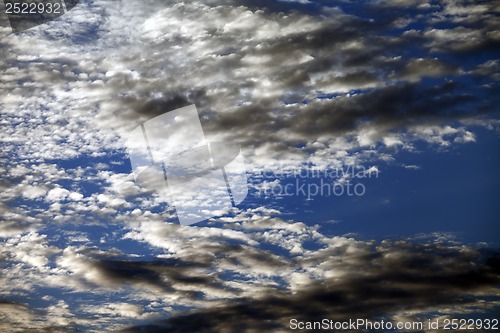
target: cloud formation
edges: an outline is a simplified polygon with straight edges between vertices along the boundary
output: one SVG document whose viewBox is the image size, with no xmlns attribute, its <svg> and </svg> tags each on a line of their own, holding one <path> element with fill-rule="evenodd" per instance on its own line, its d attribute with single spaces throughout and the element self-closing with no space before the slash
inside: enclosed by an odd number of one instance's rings
<svg viewBox="0 0 500 333">
<path fill-rule="evenodd" d="M 292 293 L 278 289 L 268 290 L 257 297 L 234 300 L 221 305 L 176 316 L 144 326 L 126 329 L 119 332 L 161 332 L 166 330 L 174 332 L 196 331 L 200 332 L 265 331 L 287 332 L 292 318 L 301 321 L 320 321 L 325 318 L 337 321 L 346 321 L 359 318 L 395 320 L 421 320 L 434 317 L 428 313 L 438 310 L 439 315 L 446 315 L 458 311 L 464 313 L 475 310 L 483 304 L 482 297 L 492 292 L 498 296 L 495 285 L 499 280 L 499 272 L 497 268 L 498 254 L 488 253 L 479 266 L 476 255 L 480 254 L 472 249 L 443 247 L 435 244 L 417 245 L 409 243 L 395 244 L 384 242 L 371 251 L 360 249 L 355 245 L 328 248 L 297 260 L 305 272 L 292 274 L 291 281 L 300 282 Z M 312 273 L 324 269 L 325 278 L 310 278 L 306 272 Z"/>
<path fill-rule="evenodd" d="M 100 331 L 149 332 L 204 330 L 210 332 L 285 330 L 290 318 L 343 320 L 358 317 L 415 320 L 421 318 L 492 311 L 498 304 L 498 252 L 473 246 L 441 241 L 363 241 L 344 236 L 327 236 L 320 227 L 289 219 L 279 209 L 256 205 L 234 210 L 199 227 L 184 228 L 175 223 L 175 213 L 157 197 L 134 184 L 123 141 L 136 125 L 169 110 L 196 103 L 208 140 L 233 142 L 243 146 L 249 174 L 309 163 L 320 168 L 371 165 L 393 158 L 394 150 L 415 150 L 415 142 L 426 141 L 430 150 L 475 143 L 477 126 L 498 131 L 498 4 L 493 1 L 442 1 L 384 0 L 358 4 L 300 1 L 118 1 L 84 1 L 58 20 L 0 39 L 0 202 L 0 286 L 0 328 L 8 333 L 36 329 L 42 332 Z M 264 180 L 254 176 L 255 188 Z"/>
</svg>

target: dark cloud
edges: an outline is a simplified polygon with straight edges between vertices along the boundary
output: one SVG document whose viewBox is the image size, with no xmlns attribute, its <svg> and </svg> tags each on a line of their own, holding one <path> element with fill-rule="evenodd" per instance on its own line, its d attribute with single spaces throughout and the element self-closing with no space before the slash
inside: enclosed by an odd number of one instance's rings
<svg viewBox="0 0 500 333">
<path fill-rule="evenodd" d="M 330 239 L 301 223 L 276 219 L 272 213 L 226 218 L 224 227 L 183 228 L 164 221 L 173 219 L 153 197 L 140 197 L 126 168 L 111 171 L 97 162 L 121 163 L 125 156 L 112 153 L 123 148 L 117 136 L 164 112 L 195 103 L 208 138 L 238 143 L 266 162 L 281 162 L 303 147 L 303 159 L 328 163 L 337 150 L 357 149 L 356 140 L 368 130 L 375 140 L 394 134 L 393 143 L 409 139 L 398 135 L 417 126 L 439 135 L 438 126 L 460 126 L 443 132 L 464 134 L 463 142 L 475 139 L 461 124 L 485 123 L 498 116 L 498 20 L 495 1 L 438 1 L 425 8 L 420 1 L 334 2 L 307 3 L 268 1 L 132 1 L 114 2 L 98 0 L 79 5 L 48 29 L 35 29 L 1 39 L 0 107 L 2 112 L 2 161 L 0 237 L 5 238 L 0 254 L 6 265 L 0 276 L 7 299 L 23 297 L 31 306 L 40 304 L 41 294 L 54 293 L 45 302 L 67 297 L 60 290 L 78 293 L 65 315 L 57 302 L 47 316 L 18 303 L 0 303 L 0 329 L 8 332 L 34 330 L 56 332 L 72 325 L 103 331 L 119 330 L 121 324 L 168 312 L 174 316 L 125 330 L 129 332 L 193 332 L 276 331 L 287 327 L 289 318 L 305 319 L 392 318 L 409 312 L 424 318 L 432 310 L 446 314 L 488 311 L 493 306 L 482 300 L 498 298 L 499 254 L 457 245 L 358 242 L 341 237 Z M 136 243 L 139 254 L 106 253 L 116 240 Z M 95 225 L 108 223 L 112 237 L 99 236 Z M 86 232 L 64 235 L 79 222 Z M 81 250 L 95 240 L 103 250 Z M 123 305 L 106 303 L 123 297 Z M 45 324 L 53 319 L 60 325 Z"/>
<path fill-rule="evenodd" d="M 460 309 L 464 310 L 489 311 L 488 307 L 482 309 L 478 307 L 486 293 L 492 295 L 500 279 L 500 271 L 498 267 L 499 252 L 465 251 L 459 248 L 448 248 L 433 244 L 418 245 L 409 243 L 390 244 L 385 243 L 369 254 L 347 256 L 350 265 L 340 264 L 339 270 L 350 272 L 340 277 L 312 282 L 293 294 L 276 290 L 259 299 L 245 299 L 233 300 L 225 305 L 195 311 L 189 314 L 178 315 L 160 322 L 154 322 L 148 325 L 129 328 L 119 332 L 222 332 L 287 331 L 290 319 L 294 318 L 300 321 L 320 321 L 324 318 L 340 321 L 361 318 L 374 319 L 393 319 L 406 310 L 421 319 L 431 316 L 428 312 L 440 306 L 444 309 L 452 305 L 456 310 L 442 310 L 444 314 Z M 331 253 L 325 252 L 312 257 L 320 264 L 328 263 Z M 332 270 L 337 269 L 332 264 Z"/>
<path fill-rule="evenodd" d="M 179 293 L 188 299 L 202 299 L 206 297 L 205 292 L 225 291 L 238 293 L 239 289 L 228 286 L 226 279 L 223 274 L 232 270 L 245 269 L 258 271 L 262 269 L 274 270 L 280 267 L 286 268 L 285 261 L 280 257 L 267 251 L 260 250 L 250 247 L 227 243 L 227 239 L 218 239 L 214 237 L 211 242 L 195 246 L 189 252 L 176 258 L 134 261 L 117 259 L 111 253 L 105 256 L 101 254 L 94 254 L 89 250 L 84 251 L 85 257 L 78 256 L 68 261 L 70 269 L 83 277 L 88 282 L 96 286 L 114 286 L 120 288 L 130 286 L 140 289 L 150 289 L 157 290 L 162 293 L 171 294 Z M 190 241 L 186 240 L 186 246 L 189 247 Z"/>
<path fill-rule="evenodd" d="M 414 83 L 408 83 L 375 90 L 351 96 L 341 96 L 329 99 L 317 100 L 301 106 L 296 110 L 287 110 L 288 116 L 280 119 L 279 114 L 272 118 L 268 113 L 259 111 L 266 108 L 265 104 L 242 107 L 237 114 L 218 114 L 207 128 L 214 131 L 235 131 L 245 144 L 254 145 L 265 139 L 271 142 L 286 140 L 286 133 L 292 133 L 297 141 L 316 140 L 320 137 L 326 135 L 331 136 L 344 134 L 367 127 L 377 129 L 379 137 L 391 131 L 396 131 L 418 125 L 441 125 L 460 120 L 493 113 L 496 109 L 492 102 L 497 98 L 492 98 L 485 101 L 478 96 L 461 92 L 462 87 L 458 83 L 448 82 L 432 87 L 427 87 Z M 367 79 L 362 75 L 356 78 L 351 76 L 351 79 Z"/>
<path fill-rule="evenodd" d="M 494 54 L 488 43 L 497 37 L 491 26 L 493 17 L 470 1 L 461 3 L 459 8 L 446 2 L 424 7 L 419 1 L 401 2 L 380 2 L 352 7 L 329 8 L 325 3 L 307 4 L 285 3 L 282 11 L 273 10 L 269 3 L 252 4 L 244 2 L 211 2 L 205 7 L 198 7 L 191 3 L 161 9 L 178 17 L 182 23 L 152 31 L 162 35 L 149 49 L 140 51 L 147 61 L 137 62 L 134 69 L 141 78 L 130 81 L 130 74 L 111 75 L 106 81 L 107 88 L 120 96 L 103 108 L 102 119 L 109 123 L 127 128 L 159 114 L 192 103 L 196 104 L 203 118 L 203 126 L 211 134 L 223 134 L 247 147 L 270 147 L 282 151 L 294 150 L 296 145 L 313 142 L 320 136 L 333 138 L 341 134 L 356 134 L 367 128 L 375 132 L 378 139 L 392 132 L 404 132 L 416 125 L 430 126 L 455 124 L 463 120 L 482 116 L 496 110 L 499 98 L 485 85 L 475 85 L 466 70 L 474 66 L 472 61 L 462 59 L 461 53 L 471 37 L 475 52 L 484 51 L 487 58 Z M 468 8 L 472 11 L 470 16 L 486 18 L 484 22 L 475 19 L 473 23 L 458 21 L 458 16 L 465 16 Z M 184 24 L 191 27 L 190 33 L 181 33 Z M 402 18 L 408 21 L 408 26 L 397 27 Z M 316 8 L 322 8 L 321 15 L 314 15 Z M 484 6 L 490 8 L 493 4 L 485 2 Z M 485 72 L 478 69 L 476 76 Z"/>
<path fill-rule="evenodd" d="M 70 327 L 49 323 L 45 311 L 32 311 L 27 305 L 13 302 L 0 301 L 0 329 L 4 332 L 22 332 L 28 329 L 42 333 L 63 333 L 72 332 L 72 328 Z"/>
<path fill-rule="evenodd" d="M 154 288 L 166 293 L 175 291 L 177 286 L 184 285 L 217 286 L 217 280 L 211 275 L 200 276 L 196 273 L 201 269 L 208 269 L 209 265 L 198 262 L 189 262 L 178 259 L 160 259 L 152 261 L 140 261 L 109 259 L 89 259 L 81 263 L 86 269 L 95 272 L 88 280 L 95 285 L 115 285 L 120 287 L 124 287 L 130 285 L 142 288 Z M 222 288 L 219 284 L 218 288 Z"/>
</svg>

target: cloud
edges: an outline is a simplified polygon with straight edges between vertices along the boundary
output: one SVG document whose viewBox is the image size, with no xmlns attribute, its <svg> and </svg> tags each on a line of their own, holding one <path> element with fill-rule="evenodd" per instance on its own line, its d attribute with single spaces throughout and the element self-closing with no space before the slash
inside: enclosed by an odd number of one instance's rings
<svg viewBox="0 0 500 333">
<path fill-rule="evenodd" d="M 139 306 L 133 304 L 125 303 L 108 303 L 108 304 L 97 306 L 89 306 L 85 307 L 84 311 L 91 314 L 108 315 L 112 317 L 126 317 L 138 319 L 147 318 L 149 314 L 147 313 L 143 313 L 143 309 Z"/>
<path fill-rule="evenodd" d="M 137 262 L 126 260 L 119 260 L 112 258 L 95 257 L 90 254 L 82 254 L 77 252 L 73 249 L 67 248 L 61 258 L 59 258 L 59 265 L 80 276 L 90 283 L 100 287 L 114 287 L 119 286 L 124 287 L 130 284 L 140 287 L 150 288 L 157 291 L 166 293 L 174 291 L 173 283 L 186 284 L 204 284 L 208 282 L 210 278 L 197 277 L 196 274 L 191 274 L 188 273 L 207 266 L 202 263 L 192 262 L 184 262 L 181 260 L 170 259 L 158 260 L 154 262 Z"/>
<path fill-rule="evenodd" d="M 69 329 L 77 325 L 96 331 L 104 329 L 154 332 L 163 330 L 184 331 L 206 326 L 206 331 L 231 331 L 238 327 L 243 331 L 260 330 L 285 330 L 290 318 L 313 320 L 324 318 L 339 320 L 351 318 L 376 318 L 382 311 L 387 319 L 404 317 L 427 318 L 432 311 L 441 314 L 487 312 L 498 303 L 481 301 L 485 297 L 498 297 L 497 285 L 500 277 L 497 263 L 499 254 L 495 251 L 453 243 L 442 237 L 428 237 L 417 241 L 361 241 L 346 237 L 328 237 L 320 232 L 319 226 L 308 226 L 300 222 L 283 220 L 277 210 L 262 207 L 236 213 L 230 222 L 226 217 L 223 228 L 205 227 L 184 227 L 154 219 L 154 215 L 131 215 L 127 220 L 130 230 L 121 241 L 128 241 L 127 250 L 137 249 L 139 244 L 148 245 L 146 253 L 140 254 L 88 243 L 70 246 L 62 241 L 63 249 L 52 245 L 57 235 L 27 234 L 8 241 L 9 247 L 1 254 L 6 261 L 3 271 L 5 281 L 19 281 L 15 284 L 3 283 L 10 289 L 2 291 L 8 298 L 17 293 L 24 299 L 39 298 L 41 290 L 55 296 L 43 299 L 50 304 L 49 312 L 39 312 L 58 327 Z M 60 290 L 80 296 L 69 306 L 58 306 Z M 147 325 L 125 329 L 131 318 Z M 34 327 L 31 319 L 22 319 L 18 327 Z M 94 319 L 90 323 L 84 318 L 91 313 Z M 120 232 L 122 226 L 116 225 L 112 233 Z M 168 311 L 170 319 L 160 320 L 164 315 Z M 36 308 L 26 311 L 37 312 L 42 311 Z M 112 301 L 116 295 L 121 301 Z M 190 310 L 179 312 L 180 307 Z M 94 299 L 92 307 L 87 303 Z"/>
<path fill-rule="evenodd" d="M 456 4 L 446 2 L 428 7 L 417 1 L 381 1 L 369 5 L 373 19 L 366 18 L 356 12 L 312 4 L 283 4 L 275 8 L 267 2 L 251 3 L 245 1 L 200 3 L 192 0 L 181 4 L 149 1 L 143 6 L 123 1 L 120 6 L 98 1 L 92 6 L 82 3 L 44 31 L 53 39 L 39 38 L 35 46 L 28 44 L 32 37 L 40 37 L 41 28 L 10 37 L 6 41 L 14 50 L 4 58 L 11 63 L 0 83 L 8 94 L 3 103 L 8 122 L 15 125 L 6 128 L 5 136 L 15 145 L 18 158 L 71 160 L 83 155 L 101 156 L 124 146 L 120 139 L 138 124 L 163 112 L 193 103 L 198 104 L 207 137 L 235 141 L 244 147 L 247 160 L 257 168 L 278 159 L 294 163 L 313 161 L 330 149 L 335 151 L 337 137 L 342 136 L 351 149 L 382 142 L 394 132 L 403 133 L 415 125 L 444 126 L 482 116 L 492 117 L 496 96 L 486 85 L 477 85 L 475 93 L 469 90 L 471 75 L 482 81 L 494 74 L 481 64 L 471 64 L 460 59 L 460 47 L 453 46 L 461 40 L 468 42 L 470 38 L 457 38 L 454 34 L 477 34 L 473 41 L 481 51 L 486 38 L 494 38 L 489 3 L 478 5 L 467 2 Z M 409 27 L 397 32 L 392 30 L 403 15 L 423 26 L 418 30 Z M 460 26 L 450 29 L 433 27 L 447 18 Z M 411 147 L 412 136 L 401 135 L 401 148 Z M 474 24 L 453 21 L 459 17 L 474 18 Z M 371 133 L 368 140 L 358 140 L 367 130 Z M 44 94 L 48 81 L 54 93 Z M 429 78 L 436 80 L 434 84 L 421 83 Z M 441 57 L 442 52 L 451 54 L 451 58 Z M 297 147 L 308 146 L 307 154 Z M 20 87 L 13 86 L 13 82 L 23 82 Z M 36 191 L 26 196 L 38 195 Z"/>
<path fill-rule="evenodd" d="M 9 302 L 0 303 L 0 327 L 6 331 L 120 330 L 136 320 L 146 322 L 127 331 L 186 331 L 205 326 L 207 331 L 284 330 L 290 317 L 344 319 L 350 316 L 399 318 L 489 311 L 498 304 L 498 253 L 465 246 L 435 242 L 372 242 L 324 235 L 319 227 L 288 219 L 277 210 L 264 207 L 230 211 L 223 219 L 214 219 L 199 227 L 184 228 L 175 223 L 175 215 L 158 197 L 139 188 L 132 180 L 123 140 L 134 126 L 164 112 L 195 102 L 208 139 L 242 145 L 250 174 L 310 163 L 320 168 L 369 165 L 378 170 L 375 162 L 394 159 L 392 151 L 402 149 L 413 150 L 415 141 L 424 140 L 434 149 L 475 141 L 474 125 L 498 131 L 497 34 L 494 2 L 463 2 L 381 1 L 354 6 L 320 4 L 303 1 L 141 1 L 96 1 L 83 2 L 58 20 L 0 40 L 1 141 L 0 180 L 1 293 Z"/>
<path fill-rule="evenodd" d="M 235 141 L 243 145 L 253 164 L 260 165 L 277 158 L 303 161 L 321 150 L 312 146 L 307 156 L 293 147 L 307 145 L 319 140 L 330 146 L 336 135 L 355 136 L 369 127 L 373 132 L 373 143 L 382 140 L 392 132 L 404 132 L 416 124 L 424 126 L 464 121 L 494 111 L 494 96 L 486 90 L 487 97 L 466 93 L 468 79 L 458 59 L 448 63 L 436 56 L 427 47 L 438 40 L 432 29 L 419 32 L 419 41 L 413 42 L 412 29 L 392 37 L 393 20 L 400 18 L 393 14 L 382 20 L 372 21 L 346 14 L 339 10 L 325 10 L 322 16 L 313 16 L 305 12 L 277 13 L 268 7 L 257 5 L 257 9 L 243 6 L 234 7 L 217 4 L 186 3 L 161 8 L 138 28 L 136 43 L 152 45 L 149 51 L 132 46 L 132 51 L 149 61 L 137 63 L 132 72 L 122 70 L 105 79 L 108 88 L 114 90 L 121 97 L 103 102 L 99 120 L 125 131 L 131 126 L 161 113 L 191 103 L 197 103 L 208 136 Z M 432 85 L 420 84 L 426 77 L 442 81 Z M 416 58 L 408 55 L 408 46 L 416 53 L 424 53 L 424 57 Z M 476 27 L 469 30 L 482 34 L 486 27 Z M 384 4 L 374 10 L 385 13 Z M 482 11 L 474 11 L 474 15 L 483 15 Z M 445 52 L 455 53 L 453 46 Z M 192 17 L 201 18 L 193 22 Z"/>
<path fill-rule="evenodd" d="M 33 312 L 24 305 L 10 302 L 0 302 L 0 329 L 5 332 L 19 332 L 28 329 L 33 329 L 39 332 L 49 332 L 60 333 L 71 332 L 66 327 L 52 324 L 45 321 L 47 318 L 39 314 Z"/>
<path fill-rule="evenodd" d="M 15 236 L 8 239 L 2 252 L 12 253 L 14 256 L 16 261 L 21 262 L 33 267 L 44 269 L 44 267 L 49 261 L 47 257 L 58 252 L 57 248 L 49 246 L 47 243 L 46 235 L 41 235 L 35 232 Z"/>
<path fill-rule="evenodd" d="M 331 263 L 330 269 L 345 273 L 324 279 L 305 278 L 293 293 L 276 290 L 270 291 L 258 298 L 233 300 L 224 305 L 195 311 L 145 325 L 122 330 L 119 332 L 159 332 L 167 330 L 174 332 L 195 331 L 206 332 L 230 332 L 237 329 L 246 332 L 268 330 L 284 332 L 289 328 L 289 321 L 293 318 L 303 321 L 321 321 L 324 317 L 338 322 L 358 318 L 377 319 L 382 314 L 384 320 L 395 320 L 401 317 L 408 317 L 422 320 L 435 317 L 430 313 L 436 311 L 443 315 L 457 311 L 464 313 L 477 310 L 484 304 L 483 310 L 489 311 L 489 307 L 482 300 L 486 292 L 496 294 L 495 287 L 499 280 L 499 272 L 496 266 L 498 259 L 498 253 L 489 253 L 485 255 L 470 249 L 456 247 L 452 248 L 429 244 L 419 245 L 408 243 L 393 244 L 389 242 L 384 242 L 371 251 L 350 252 L 350 245 L 340 251 L 331 249 L 317 252 L 301 262 L 311 267 L 314 262 L 327 266 Z M 296 273 L 294 280 L 300 280 L 296 277 L 304 274 Z M 477 261 L 478 256 L 485 260 Z"/>
</svg>

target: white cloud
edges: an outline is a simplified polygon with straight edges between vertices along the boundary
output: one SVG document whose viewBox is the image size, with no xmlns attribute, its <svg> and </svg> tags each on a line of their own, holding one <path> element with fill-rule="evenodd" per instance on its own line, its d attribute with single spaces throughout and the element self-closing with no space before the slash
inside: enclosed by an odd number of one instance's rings
<svg viewBox="0 0 500 333">
<path fill-rule="evenodd" d="M 102 331 L 123 328 L 123 323 L 172 311 L 175 306 L 214 308 L 233 301 L 257 300 L 287 292 L 303 294 L 318 282 L 348 290 L 352 277 L 381 279 L 397 268 L 419 277 L 422 272 L 404 265 L 431 252 L 405 244 L 363 242 L 347 237 L 325 237 L 319 227 L 288 219 L 277 210 L 264 207 L 232 212 L 222 219 L 214 219 L 202 227 L 179 227 L 172 212 L 163 210 L 160 198 L 143 192 L 124 168 L 123 137 L 139 123 L 155 115 L 189 103 L 197 103 L 208 138 L 241 144 L 252 175 L 264 170 L 278 171 L 310 162 L 319 168 L 370 165 L 370 172 L 378 172 L 377 161 L 394 159 L 390 149 L 412 149 L 414 141 L 423 140 L 438 148 L 475 141 L 472 124 L 495 130 L 499 122 L 476 114 L 478 104 L 468 105 L 469 116 L 455 115 L 448 105 L 461 105 L 462 90 L 455 88 L 472 77 L 495 78 L 495 61 L 487 61 L 473 68 L 458 60 L 454 67 L 428 52 L 452 54 L 478 49 L 499 38 L 486 5 L 445 2 L 444 10 L 432 6 L 431 22 L 475 23 L 446 29 L 433 27 L 386 36 L 383 29 L 405 28 L 421 16 L 402 22 L 399 17 L 381 23 L 343 13 L 341 8 L 323 8 L 319 17 L 299 11 L 283 12 L 211 2 L 124 1 L 115 3 L 100 0 L 82 3 L 61 19 L 3 39 L 0 83 L 2 119 L 2 166 L 0 236 L 3 240 L 0 257 L 5 262 L 0 279 L 3 295 L 38 301 L 37 292 L 49 293 L 46 317 L 17 304 L 0 304 L 2 330 L 44 329 L 54 332 L 76 324 Z M 453 283 L 457 271 L 477 259 L 467 246 L 451 255 L 429 256 L 446 267 L 444 277 Z M 378 1 L 396 11 L 415 8 L 423 13 L 430 8 L 422 1 Z M 105 226 L 108 234 L 70 233 L 68 228 Z M 122 252 L 111 247 L 133 242 L 142 254 Z M 437 86 L 420 85 L 426 76 L 439 81 L 449 76 L 453 78 Z M 97 295 L 114 300 L 95 305 L 83 304 Z M 74 304 L 58 299 L 61 291 L 75 293 Z M 414 44 L 420 59 L 403 53 L 409 44 Z M 389 149 L 388 154 L 375 150 L 381 142 Z M 465 262 L 453 261 L 462 255 L 472 255 Z M 494 295 L 493 288 L 476 292 Z M 413 310 L 417 313 L 429 310 L 429 306 Z"/>
<path fill-rule="evenodd" d="M 67 189 L 66 189 L 58 187 L 55 188 L 50 190 L 47 195 L 46 198 L 47 201 L 52 202 L 61 201 L 67 198 L 70 193 Z"/>
</svg>

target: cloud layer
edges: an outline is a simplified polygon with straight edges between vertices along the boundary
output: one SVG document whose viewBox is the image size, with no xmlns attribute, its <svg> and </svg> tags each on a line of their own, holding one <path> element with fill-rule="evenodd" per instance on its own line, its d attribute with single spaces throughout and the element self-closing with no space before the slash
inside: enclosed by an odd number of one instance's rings
<svg viewBox="0 0 500 333">
<path fill-rule="evenodd" d="M 263 171 L 282 171 L 285 167 L 311 165 L 320 169 L 348 166 L 373 166 L 391 159 L 397 150 L 414 151 L 422 140 L 430 150 L 475 143 L 477 127 L 498 131 L 499 7 L 495 1 L 374 1 L 358 3 L 313 1 L 145 1 L 83 1 L 61 19 L 0 39 L 0 202 L 0 283 L 0 328 L 8 333 L 35 329 L 42 332 L 103 331 L 141 332 L 186 331 L 229 332 L 236 331 L 285 331 L 290 318 L 342 320 L 359 317 L 410 320 L 459 314 L 490 313 L 498 307 L 498 252 L 481 246 L 461 245 L 441 235 L 425 240 L 369 241 L 327 234 L 322 227 L 288 219 L 283 207 L 271 208 L 250 200 L 247 207 L 236 209 L 201 226 L 181 227 L 175 221 L 175 214 L 161 199 L 135 185 L 124 144 L 129 132 L 140 123 L 172 109 L 196 103 L 207 139 L 241 145 L 253 186 L 257 188 L 265 181 L 257 176 Z"/>
</svg>

